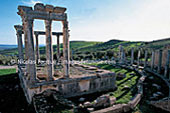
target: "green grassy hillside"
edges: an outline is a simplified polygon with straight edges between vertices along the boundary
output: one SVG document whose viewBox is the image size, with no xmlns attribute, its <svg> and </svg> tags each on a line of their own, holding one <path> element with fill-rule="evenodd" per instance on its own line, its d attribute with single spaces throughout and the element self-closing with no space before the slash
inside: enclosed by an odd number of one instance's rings
<svg viewBox="0 0 170 113">
<path fill-rule="evenodd" d="M 135 55 L 137 55 L 137 51 L 139 50 L 139 47 L 142 51 L 142 55 L 145 49 L 160 49 L 164 47 L 166 45 L 170 43 L 170 39 L 168 37 L 167 39 L 157 40 L 149 42 L 137 42 L 131 41 L 115 40 L 115 39 L 105 42 L 86 41 L 70 41 L 70 48 L 71 58 L 75 60 L 88 59 L 109 59 L 114 56 L 115 57 L 119 56 L 117 55 L 119 48 L 118 50 L 119 45 L 122 45 L 124 47 L 126 54 L 126 56 L 130 56 L 130 50 L 133 46 L 135 49 Z M 17 56 L 18 52 L 17 48 L 13 48 L 2 50 L 0 47 L 0 55 L 9 56 Z M 41 45 L 40 49 L 40 53 L 42 58 L 45 59 L 45 49 L 44 45 L 43 48 Z M 54 56 L 57 56 L 55 55 L 57 52 L 57 46 L 53 44 Z M 63 44 L 60 44 L 60 47 L 61 53 L 62 55 Z M 4 56 L 3 59 L 4 61 Z M 149 53 L 150 55 L 150 52 Z"/>
<path fill-rule="evenodd" d="M 170 44 L 170 38 L 166 38 L 166 39 L 157 40 L 146 43 L 146 44 L 145 48 L 157 49 L 161 49 L 162 48 L 166 45 Z"/>
</svg>

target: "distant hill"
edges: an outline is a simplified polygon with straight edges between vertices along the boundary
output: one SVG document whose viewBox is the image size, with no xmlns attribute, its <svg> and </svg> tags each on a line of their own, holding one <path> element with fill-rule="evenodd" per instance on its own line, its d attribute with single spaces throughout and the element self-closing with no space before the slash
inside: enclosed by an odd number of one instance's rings
<svg viewBox="0 0 170 113">
<path fill-rule="evenodd" d="M 113 50 L 117 50 L 119 45 L 121 45 L 127 48 L 139 46 L 140 45 L 144 43 L 142 42 L 131 42 L 129 41 L 117 40 L 114 39 L 106 42 L 105 42 L 97 44 L 96 44 L 89 46 L 76 49 L 77 52 L 87 52 L 88 50 L 88 52 L 103 51 Z"/>
<path fill-rule="evenodd" d="M 103 42 L 88 41 L 70 41 L 70 50 L 75 49 L 80 49 L 81 48 L 90 46 L 102 43 Z M 18 51 L 17 49 L 17 45 L 12 45 L 14 46 L 8 45 L 3 45 L 1 49 L 1 45 L 0 48 L 0 54 L 5 55 L 17 55 Z M 40 53 L 44 54 L 45 52 L 45 45 L 40 45 Z M 56 47 L 58 46 L 54 45 L 53 46 L 54 53 L 56 51 Z M 63 47 L 63 44 L 60 44 L 60 48 L 62 51 Z"/>
<path fill-rule="evenodd" d="M 170 38 L 166 38 L 164 39 L 156 40 L 146 43 L 145 48 L 157 49 L 161 49 L 162 48 L 166 45 L 169 45 L 170 43 Z"/>
<path fill-rule="evenodd" d="M 10 49 L 15 48 L 17 48 L 17 45 L 10 45 L 0 44 L 0 50 Z"/>
<path fill-rule="evenodd" d="M 126 41 L 113 39 L 106 42 L 87 41 L 70 41 L 70 47 L 71 53 L 73 50 L 76 55 L 76 53 L 80 54 L 97 52 L 102 51 L 118 51 L 118 46 L 121 45 L 126 49 L 128 50 L 129 49 L 132 47 L 137 48 L 142 48 L 147 49 L 145 48 L 155 49 L 159 49 L 164 47 L 165 45 L 170 44 L 170 38 L 165 38 L 167 39 L 156 40 L 149 42 L 142 42 L 136 41 L 138 42 L 130 41 Z M 17 49 L 17 45 L 6 45 L 0 44 L 0 54 L 7 55 L 17 55 L 18 51 Z M 45 53 L 45 45 L 40 45 L 40 53 L 43 54 Z M 55 54 L 56 52 L 56 45 L 53 45 L 53 48 Z M 60 44 L 60 50 L 64 49 L 63 48 L 63 44 Z"/>
</svg>

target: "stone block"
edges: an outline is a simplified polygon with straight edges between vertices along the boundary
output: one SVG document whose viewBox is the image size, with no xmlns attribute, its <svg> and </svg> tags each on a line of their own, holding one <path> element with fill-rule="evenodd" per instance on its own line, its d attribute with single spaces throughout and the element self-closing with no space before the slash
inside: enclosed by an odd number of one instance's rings
<svg viewBox="0 0 170 113">
<path fill-rule="evenodd" d="M 36 3 L 34 6 L 34 10 L 37 11 L 45 11 L 45 6 L 41 3 Z"/>
<path fill-rule="evenodd" d="M 79 100 L 79 102 L 81 102 L 85 101 L 85 98 L 81 97 Z"/>
<path fill-rule="evenodd" d="M 90 112 L 94 111 L 94 108 L 88 108 L 86 109 Z"/>
<path fill-rule="evenodd" d="M 128 104 L 123 104 L 123 111 L 126 112 L 130 111 L 131 109 L 130 105 Z"/>
<path fill-rule="evenodd" d="M 91 103 L 87 101 L 88 102 L 86 102 L 82 105 L 85 105 L 83 106 L 87 108 L 92 106 L 92 103 Z"/>
<path fill-rule="evenodd" d="M 49 12 L 53 12 L 54 8 L 54 6 L 50 5 L 46 5 L 45 7 L 45 11 Z"/>
<path fill-rule="evenodd" d="M 66 10 L 66 8 L 60 7 L 54 7 L 54 13 L 64 13 Z"/>
<path fill-rule="evenodd" d="M 94 108 L 95 107 L 106 107 L 110 105 L 110 96 L 108 95 L 103 95 L 99 97 L 95 100 Z"/>
<path fill-rule="evenodd" d="M 116 98 L 112 96 L 110 98 L 110 105 L 114 105 L 116 101 Z"/>
</svg>

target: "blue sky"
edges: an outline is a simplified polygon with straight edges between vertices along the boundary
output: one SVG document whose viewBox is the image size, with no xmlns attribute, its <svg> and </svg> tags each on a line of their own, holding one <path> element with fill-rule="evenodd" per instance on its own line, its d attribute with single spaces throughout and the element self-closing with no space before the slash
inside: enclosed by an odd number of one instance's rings
<svg viewBox="0 0 170 113">
<path fill-rule="evenodd" d="M 17 15 L 17 9 L 18 5 L 33 6 L 35 3 L 40 2 L 46 4 L 51 4 L 55 6 L 62 6 L 67 8 L 68 17 L 69 21 L 69 29 L 71 30 L 70 35 L 70 40 L 75 40 L 98 41 L 107 41 L 111 39 L 117 39 L 139 41 L 147 41 L 170 37 L 170 13 L 169 15 L 170 10 L 169 3 L 170 5 L 170 0 L 1 0 L 0 7 L 0 38 L 0 44 L 16 44 L 16 34 L 15 30 L 13 26 L 16 24 L 22 24 L 21 19 L 19 15 Z M 34 20 L 34 30 L 44 30 L 44 21 Z M 61 31 L 61 22 L 53 22 L 52 29 L 54 31 Z M 42 45 L 45 41 L 45 36 L 41 36 L 40 42 Z M 57 38 L 53 38 L 53 43 L 55 44 Z"/>
</svg>

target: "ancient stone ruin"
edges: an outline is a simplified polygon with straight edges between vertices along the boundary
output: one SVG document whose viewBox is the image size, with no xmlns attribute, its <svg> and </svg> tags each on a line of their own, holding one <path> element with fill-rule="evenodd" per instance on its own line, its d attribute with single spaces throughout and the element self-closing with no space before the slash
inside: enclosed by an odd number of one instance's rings
<svg viewBox="0 0 170 113">
<path fill-rule="evenodd" d="M 22 25 L 16 25 L 14 26 L 16 30 L 18 45 L 18 71 L 21 84 L 25 94 L 27 100 L 30 105 L 34 100 L 33 98 L 37 95 L 42 94 L 55 93 L 54 94 L 59 93 L 65 98 L 80 96 L 87 94 L 112 90 L 116 88 L 116 77 L 115 73 L 105 70 L 77 63 L 71 63 L 70 59 L 69 36 L 69 30 L 67 16 L 66 12 L 66 8 L 61 7 L 57 7 L 50 5 L 45 5 L 40 3 L 36 3 L 34 8 L 25 6 L 18 6 L 18 15 L 20 15 L 22 19 Z M 168 47 L 163 50 L 152 50 L 152 53 L 149 57 L 147 48 L 143 54 L 141 49 L 138 49 L 137 54 L 135 59 L 134 48 L 131 48 L 130 56 L 127 56 L 126 52 L 122 44 L 119 47 L 119 57 L 115 60 L 116 64 L 115 65 L 135 71 L 142 75 L 138 82 L 137 87 L 138 90 L 136 96 L 127 104 L 120 104 L 101 110 L 95 112 L 100 113 L 108 110 L 108 112 L 113 111 L 111 112 L 119 111 L 126 112 L 135 107 L 140 101 L 143 95 L 143 82 L 146 76 L 145 73 L 149 72 L 161 77 L 168 85 L 166 85 L 170 87 L 168 82 L 170 79 L 169 63 L 170 61 L 170 51 Z M 46 39 L 45 53 L 46 57 L 45 59 L 41 59 L 41 54 L 39 46 L 39 41 L 40 35 L 45 35 Z M 34 31 L 33 28 L 34 23 L 34 19 L 44 20 L 45 24 L 45 31 Z M 60 21 L 63 26 L 63 32 L 53 32 L 51 27 L 53 21 Z M 56 59 L 54 59 L 54 51 L 52 39 L 54 35 L 57 38 L 56 47 L 57 45 L 56 52 L 57 50 Z M 106 102 L 111 100 L 108 95 L 97 97 L 96 101 L 103 100 L 103 98 L 108 100 L 102 101 L 105 107 Z M 63 38 L 63 52 L 61 52 L 60 47 L 60 38 Z M 126 76 L 119 74 L 118 77 L 126 78 Z M 141 61 L 141 56 L 145 57 Z M 115 101 L 115 98 L 111 99 Z M 149 61 L 148 58 L 152 59 Z M 89 103 L 84 104 L 88 105 Z M 170 89 L 169 92 L 170 95 Z"/>
<path fill-rule="evenodd" d="M 70 64 L 69 36 L 68 20 L 67 19 L 66 8 L 61 7 L 57 7 L 50 5 L 46 5 L 38 3 L 33 7 L 35 8 L 24 6 L 18 6 L 18 15 L 20 15 L 22 19 L 22 25 L 16 25 L 14 26 L 16 30 L 18 43 L 19 62 L 18 67 L 18 71 L 21 84 L 28 102 L 31 103 L 33 99 L 34 95 L 40 94 L 45 91 L 54 90 L 60 93 L 65 97 L 73 97 L 97 92 L 110 90 L 116 88 L 115 81 L 115 73 L 105 70 L 100 69 L 93 67 L 77 64 Z M 46 35 L 46 54 L 45 52 L 46 58 L 45 63 L 38 62 L 42 59 L 40 57 L 39 42 L 39 35 Z M 33 25 L 34 19 L 39 19 L 44 20 L 45 24 L 45 31 L 33 31 Z M 51 29 L 52 21 L 61 21 L 63 26 L 63 32 L 52 32 Z M 53 57 L 52 35 L 57 36 L 57 60 L 55 61 Z M 63 36 L 63 58 L 61 58 L 60 47 L 59 48 L 60 43 L 59 40 L 60 36 Z M 34 47 L 34 39 L 36 42 L 36 47 Z M 24 35 L 24 41 L 23 43 L 22 34 Z"/>
</svg>

